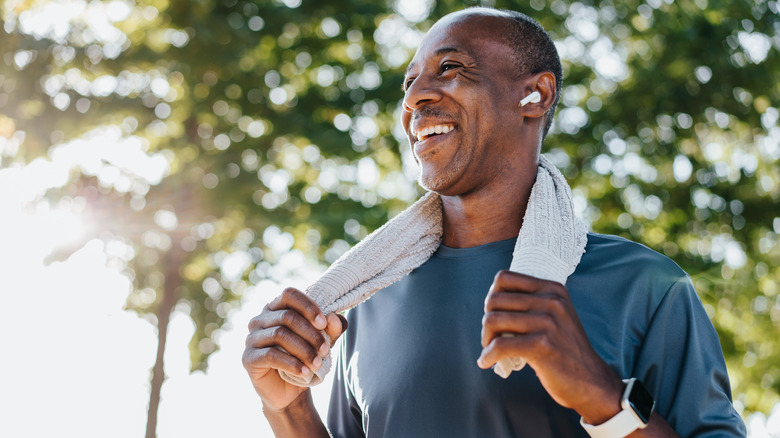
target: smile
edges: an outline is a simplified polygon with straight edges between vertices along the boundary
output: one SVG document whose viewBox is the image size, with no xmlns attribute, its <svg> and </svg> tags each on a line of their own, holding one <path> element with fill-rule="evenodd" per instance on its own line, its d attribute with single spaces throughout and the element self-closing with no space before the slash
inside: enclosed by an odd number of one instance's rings
<svg viewBox="0 0 780 438">
<path fill-rule="evenodd" d="M 426 140 L 431 137 L 437 135 L 446 134 L 455 129 L 455 124 L 438 124 L 436 125 L 424 127 L 418 131 L 414 130 L 412 131 L 412 135 L 418 143 Z"/>
</svg>

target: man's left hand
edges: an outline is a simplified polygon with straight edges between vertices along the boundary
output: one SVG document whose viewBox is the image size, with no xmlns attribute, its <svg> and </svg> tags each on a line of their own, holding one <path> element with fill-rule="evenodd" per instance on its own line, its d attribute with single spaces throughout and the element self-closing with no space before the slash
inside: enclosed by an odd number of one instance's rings
<svg viewBox="0 0 780 438">
<path fill-rule="evenodd" d="M 510 271 L 500 271 L 496 276 L 485 301 L 485 314 L 483 318 L 482 339 L 483 349 L 477 363 L 481 368 L 487 369 L 505 357 L 521 357 L 533 368 L 541 383 L 552 398 L 562 406 L 574 409 L 590 424 L 599 424 L 619 412 L 623 383 L 611 368 L 600 358 L 591 345 L 581 324 L 566 288 L 557 282 L 543 280 Z"/>
</svg>

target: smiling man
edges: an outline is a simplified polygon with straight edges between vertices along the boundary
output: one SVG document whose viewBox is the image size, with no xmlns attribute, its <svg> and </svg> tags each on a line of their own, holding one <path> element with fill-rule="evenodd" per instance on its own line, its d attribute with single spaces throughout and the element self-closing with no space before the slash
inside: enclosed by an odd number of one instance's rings
<svg viewBox="0 0 780 438">
<path fill-rule="evenodd" d="M 323 310 L 320 289 L 287 289 L 251 322 L 243 363 L 263 403 L 265 414 L 278 436 L 401 437 L 499 437 L 745 436 L 744 424 L 732 406 L 728 378 L 719 342 L 687 275 L 668 259 L 640 245 L 616 237 L 587 233 L 572 215 L 571 194 L 561 174 L 539 154 L 561 91 L 561 66 L 552 40 L 534 20 L 515 12 L 476 8 L 444 16 L 426 35 L 406 73 L 402 121 L 420 168 L 420 184 L 432 193 L 360 244 L 332 269 L 356 290 L 378 278 L 390 285 L 350 312 L 348 328 L 346 318 Z M 330 344 L 346 330 L 335 368 L 334 386 L 326 429 L 304 384 L 326 366 Z M 392 224 L 408 224 L 409 234 L 428 222 L 436 225 L 413 246 L 394 248 L 392 242 L 400 239 Z M 389 240 L 397 253 L 387 270 L 361 278 L 363 267 L 377 263 L 386 250 L 371 248 Z M 431 248 L 420 261 L 411 262 L 412 255 Z M 433 220 L 421 212 L 436 211 Z"/>
</svg>

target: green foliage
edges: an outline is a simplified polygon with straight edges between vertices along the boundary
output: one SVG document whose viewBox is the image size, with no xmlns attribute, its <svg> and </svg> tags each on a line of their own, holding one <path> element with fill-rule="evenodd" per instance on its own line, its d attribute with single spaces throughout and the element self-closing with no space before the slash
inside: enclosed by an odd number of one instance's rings
<svg viewBox="0 0 780 438">
<path fill-rule="evenodd" d="M 402 163 L 406 146 L 396 127 L 401 78 L 420 35 L 441 15 L 475 3 L 444 0 L 431 6 L 429 18 L 395 10 L 385 2 L 346 1 L 312 2 L 235 0 L 216 1 L 138 0 L 115 26 L 121 35 L 113 43 L 98 39 L 87 21 L 73 20 L 67 34 L 22 32 L 24 9 L 40 10 L 47 2 L 7 2 L 3 7 L 4 32 L 0 30 L 0 130 L 2 167 L 23 165 L 100 126 L 120 125 L 122 137 L 140 137 L 148 154 L 165 157 L 171 168 L 158 184 L 128 174 L 129 184 L 120 184 L 82 167 L 75 167 L 69 184 L 48 193 L 53 202 L 68 198 L 95 217 L 94 236 L 124 242 L 134 250 L 126 269 L 136 282 L 127 306 L 146 316 L 155 314 L 172 268 L 182 278 L 175 286 L 180 309 L 188 311 L 197 327 L 191 347 L 194 369 L 204 368 L 228 314 L 248 287 L 268 278 L 277 280 L 287 273 L 284 258 L 299 253 L 328 263 L 418 195 Z M 564 95 L 545 150 L 570 180 L 578 198 L 589 200 L 583 212 L 596 231 L 624 235 L 668 255 L 690 273 L 721 337 L 737 399 L 748 411 L 767 411 L 779 394 L 780 254 L 780 170 L 778 2 L 695 0 L 529 2 L 495 1 L 497 7 L 519 10 L 537 18 L 558 42 L 565 70 Z"/>
</svg>

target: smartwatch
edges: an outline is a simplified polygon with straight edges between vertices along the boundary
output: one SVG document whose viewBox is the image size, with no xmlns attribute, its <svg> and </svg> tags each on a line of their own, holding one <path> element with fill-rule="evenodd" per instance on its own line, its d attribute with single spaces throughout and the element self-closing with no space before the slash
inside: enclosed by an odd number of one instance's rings
<svg viewBox="0 0 780 438">
<path fill-rule="evenodd" d="M 649 392 L 639 380 L 635 378 L 622 381 L 627 384 L 621 399 L 621 406 L 622 410 L 612 418 L 601 424 L 596 426 L 588 424 L 581 418 L 580 423 L 592 438 L 622 438 L 628 435 L 637 429 L 644 429 L 647 425 L 655 406 L 654 400 Z"/>
</svg>

